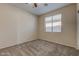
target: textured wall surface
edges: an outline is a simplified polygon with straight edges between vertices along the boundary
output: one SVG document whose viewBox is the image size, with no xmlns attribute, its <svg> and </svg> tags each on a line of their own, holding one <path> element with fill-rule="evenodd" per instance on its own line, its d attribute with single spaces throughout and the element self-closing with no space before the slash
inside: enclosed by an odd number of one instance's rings
<svg viewBox="0 0 79 59">
<path fill-rule="evenodd" d="M 38 34 L 39 39 L 48 40 L 46 41 L 54 42 L 64 45 L 71 46 L 72 47 L 76 47 L 76 4 L 71 4 L 71 5 L 58 9 L 50 12 L 43 15 L 39 16 L 39 24 L 37 25 L 39 25 L 38 29 L 39 28 L 38 30 L 39 34 L 38 32 L 39 36 Z M 62 32 L 56 33 L 55 32 L 49 33 L 44 31 L 44 18 L 47 16 L 51 16 L 56 14 L 60 14 L 58 13 L 62 13 Z"/>
<path fill-rule="evenodd" d="M 37 33 L 36 35 L 37 31 L 37 28 L 36 30 L 37 24 L 36 26 L 37 22 L 37 17 L 36 16 L 29 13 L 25 11 L 15 7 L 11 6 L 10 6 L 7 4 L 0 4 L 0 49 L 3 48 L 15 45 L 21 43 L 27 42 L 28 41 L 35 40 L 37 36 L 36 37 Z"/>
</svg>

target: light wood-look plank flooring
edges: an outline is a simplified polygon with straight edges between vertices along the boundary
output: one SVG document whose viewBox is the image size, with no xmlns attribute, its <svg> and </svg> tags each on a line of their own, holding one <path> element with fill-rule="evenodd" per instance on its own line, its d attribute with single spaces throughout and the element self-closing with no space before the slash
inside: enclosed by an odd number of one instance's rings
<svg viewBox="0 0 79 59">
<path fill-rule="evenodd" d="M 79 51 L 74 48 L 69 47 L 65 46 L 55 43 L 53 43 L 46 41 L 38 39 L 39 40 L 36 40 L 28 42 L 18 45 L 6 48 L 0 50 L 0 56 L 75 56 L 79 55 Z"/>
</svg>

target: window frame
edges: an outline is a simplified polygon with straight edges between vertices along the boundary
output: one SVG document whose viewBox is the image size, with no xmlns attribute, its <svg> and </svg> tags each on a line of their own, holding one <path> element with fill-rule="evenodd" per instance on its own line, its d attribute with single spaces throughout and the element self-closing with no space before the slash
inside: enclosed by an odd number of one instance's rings
<svg viewBox="0 0 79 59">
<path fill-rule="evenodd" d="M 44 32 L 51 33 L 53 32 L 54 34 L 55 32 L 57 33 L 59 32 L 59 33 L 62 32 L 62 22 L 63 14 L 61 13 L 59 13 L 54 15 L 46 16 L 44 18 Z M 61 31 L 58 31 L 57 32 L 56 31 L 54 32 L 53 29 L 53 25 L 52 27 L 52 31 L 51 32 L 47 31 L 46 30 L 46 25 L 45 18 L 47 17 L 51 17 L 52 16 L 52 26 L 53 24 L 53 16 L 59 15 L 60 14 L 61 14 L 61 21 L 60 19 L 61 23 Z"/>
</svg>

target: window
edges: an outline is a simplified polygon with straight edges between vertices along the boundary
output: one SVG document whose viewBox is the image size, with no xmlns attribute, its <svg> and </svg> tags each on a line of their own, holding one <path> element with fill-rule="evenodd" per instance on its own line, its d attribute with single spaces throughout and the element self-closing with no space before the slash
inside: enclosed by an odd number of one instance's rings
<svg viewBox="0 0 79 59">
<path fill-rule="evenodd" d="M 48 16 L 50 17 L 45 17 L 45 31 L 48 32 L 61 32 L 61 20 L 62 14 L 56 14 L 58 15 Z"/>
<path fill-rule="evenodd" d="M 52 23 L 53 25 L 52 20 L 52 16 L 48 17 L 46 17 L 45 20 L 45 24 L 46 32 L 52 32 L 52 25 L 53 27 Z"/>
</svg>

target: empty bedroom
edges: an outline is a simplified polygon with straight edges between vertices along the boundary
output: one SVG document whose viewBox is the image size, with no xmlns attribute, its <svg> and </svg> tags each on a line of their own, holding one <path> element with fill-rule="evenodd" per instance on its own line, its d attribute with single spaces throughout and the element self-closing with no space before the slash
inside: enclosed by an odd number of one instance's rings
<svg viewBox="0 0 79 59">
<path fill-rule="evenodd" d="M 79 4 L 75 3 L 0 3 L 0 56 L 79 56 L 79 23 L 78 25 L 79 21 L 79 17 L 76 16 L 79 16 Z"/>
</svg>

